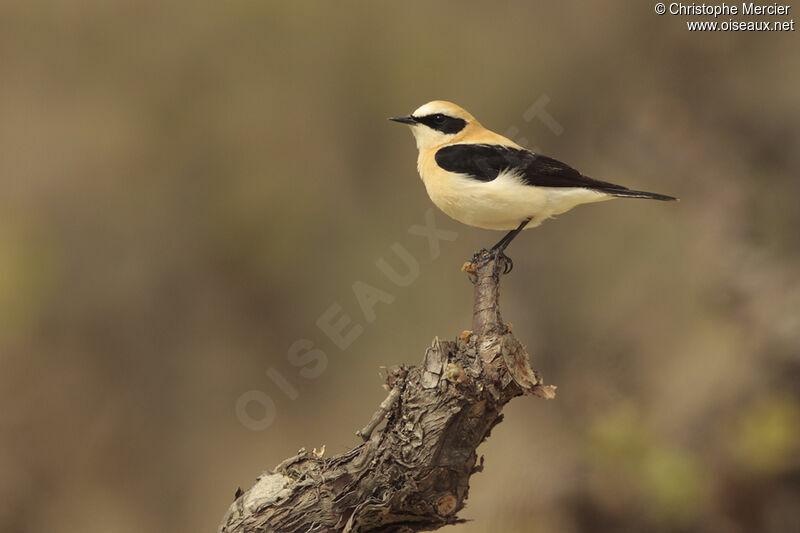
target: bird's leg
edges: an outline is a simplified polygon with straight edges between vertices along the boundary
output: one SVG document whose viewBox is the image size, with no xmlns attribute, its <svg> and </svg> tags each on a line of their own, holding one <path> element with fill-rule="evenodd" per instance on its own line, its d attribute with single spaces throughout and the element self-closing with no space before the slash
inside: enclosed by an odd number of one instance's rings
<svg viewBox="0 0 800 533">
<path fill-rule="evenodd" d="M 502 258 L 506 261 L 504 270 L 504 274 L 510 273 L 513 268 L 513 262 L 504 252 L 504 251 L 510 243 L 527 225 L 531 221 L 531 217 L 524 220 L 517 228 L 509 232 L 496 244 L 492 248 L 489 252 L 493 252 L 496 258 Z"/>
</svg>

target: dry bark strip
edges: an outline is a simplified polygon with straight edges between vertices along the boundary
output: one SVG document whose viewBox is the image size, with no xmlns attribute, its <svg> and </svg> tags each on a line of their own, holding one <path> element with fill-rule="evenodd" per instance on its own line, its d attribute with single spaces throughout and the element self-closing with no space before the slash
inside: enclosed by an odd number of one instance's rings
<svg viewBox="0 0 800 533">
<path fill-rule="evenodd" d="M 392 369 L 386 381 L 390 392 L 368 425 L 358 433 L 365 441 L 346 453 L 328 458 L 304 450 L 259 477 L 255 485 L 245 492 L 238 491 L 220 526 L 219 533 L 267 532 L 292 533 L 410 532 L 429 531 L 462 521 L 456 515 L 464 507 L 471 475 L 483 468 L 475 450 L 502 419 L 502 407 L 514 397 L 528 394 L 550 399 L 555 396 L 555 386 L 544 386 L 536 372 L 530 368 L 528 354 L 501 318 L 499 304 L 499 281 L 504 262 L 485 251 L 463 267 L 474 283 L 473 331 L 464 331 L 455 341 L 434 340 L 421 366 L 399 366 Z M 382 420 L 387 419 L 385 428 L 375 431 Z"/>
</svg>

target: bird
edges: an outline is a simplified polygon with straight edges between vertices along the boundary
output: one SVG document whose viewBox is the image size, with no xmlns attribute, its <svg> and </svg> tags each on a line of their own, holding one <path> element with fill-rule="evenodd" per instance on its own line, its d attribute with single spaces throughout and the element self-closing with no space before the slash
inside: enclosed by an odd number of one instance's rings
<svg viewBox="0 0 800 533">
<path fill-rule="evenodd" d="M 578 205 L 620 198 L 640 198 L 667 201 L 678 200 L 672 196 L 637 190 L 588 177 L 572 167 L 555 159 L 528 150 L 509 139 L 484 127 L 466 110 L 451 102 L 436 99 L 423 105 L 409 115 L 390 117 L 389 120 L 410 126 L 418 151 L 417 168 L 429 197 L 438 208 L 452 218 L 466 225 L 485 229 L 509 231 L 489 252 L 505 261 L 505 274 L 513 269 L 513 263 L 504 250 L 521 231 L 538 226 L 548 219 L 566 212 Z"/>
</svg>

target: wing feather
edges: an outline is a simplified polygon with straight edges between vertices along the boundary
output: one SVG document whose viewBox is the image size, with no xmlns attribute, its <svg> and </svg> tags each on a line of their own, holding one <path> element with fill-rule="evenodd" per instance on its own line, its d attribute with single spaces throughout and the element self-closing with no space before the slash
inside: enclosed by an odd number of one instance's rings
<svg viewBox="0 0 800 533">
<path fill-rule="evenodd" d="M 513 170 L 527 185 L 551 187 L 577 187 L 601 190 L 625 191 L 626 187 L 589 178 L 570 166 L 554 159 L 528 151 L 500 145 L 478 144 L 455 144 L 439 149 L 435 156 L 437 164 L 442 168 L 448 171 L 467 175 L 479 181 L 492 181 L 503 171 Z"/>
</svg>

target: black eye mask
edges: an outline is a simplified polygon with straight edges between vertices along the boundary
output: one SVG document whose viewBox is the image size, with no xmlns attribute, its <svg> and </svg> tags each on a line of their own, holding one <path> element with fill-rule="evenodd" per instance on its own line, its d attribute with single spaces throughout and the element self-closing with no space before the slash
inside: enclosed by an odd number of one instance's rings
<svg viewBox="0 0 800 533">
<path fill-rule="evenodd" d="M 465 120 L 448 116 L 440 113 L 418 117 L 414 117 L 417 123 L 423 124 L 433 129 L 446 134 L 455 134 L 462 130 L 467 124 Z"/>
</svg>

